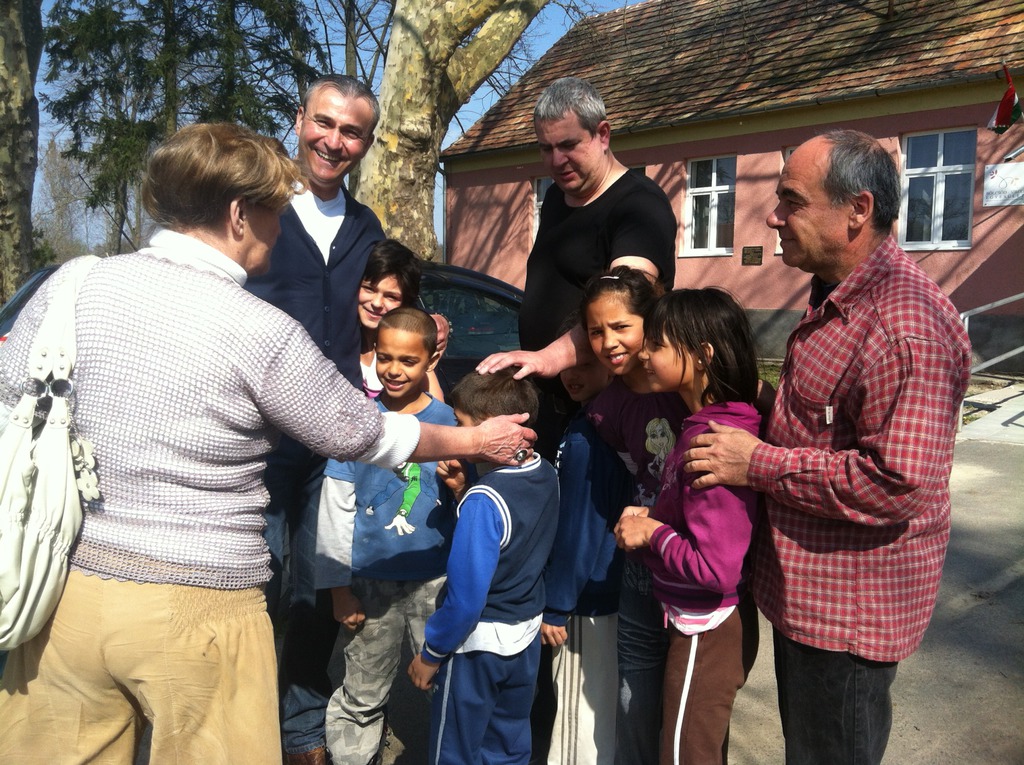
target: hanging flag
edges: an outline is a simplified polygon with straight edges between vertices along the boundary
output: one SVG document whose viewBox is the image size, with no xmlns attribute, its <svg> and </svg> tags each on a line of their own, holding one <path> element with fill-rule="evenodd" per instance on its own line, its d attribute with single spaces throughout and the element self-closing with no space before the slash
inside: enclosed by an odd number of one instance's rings
<svg viewBox="0 0 1024 765">
<path fill-rule="evenodd" d="M 1004 71 L 1008 87 L 988 124 L 988 128 L 1001 135 L 1015 122 L 1021 118 L 1022 112 L 1008 68 L 1004 65 Z"/>
</svg>

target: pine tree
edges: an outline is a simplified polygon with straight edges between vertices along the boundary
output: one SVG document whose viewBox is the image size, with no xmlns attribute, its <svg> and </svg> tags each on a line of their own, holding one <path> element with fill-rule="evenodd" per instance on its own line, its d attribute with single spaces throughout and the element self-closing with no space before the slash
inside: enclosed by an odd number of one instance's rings
<svg viewBox="0 0 1024 765">
<path fill-rule="evenodd" d="M 297 1 L 221 0 L 212 3 L 177 0 L 58 0 L 50 13 L 46 39 L 49 65 L 45 81 L 57 86 L 58 93 L 45 101 L 51 116 L 70 130 L 68 156 L 83 163 L 91 180 L 90 206 L 109 205 L 114 223 L 106 249 L 112 252 L 136 246 L 138 230 L 125 231 L 128 219 L 140 220 L 135 208 L 136 190 L 150 149 L 182 125 L 199 121 L 235 121 L 266 133 L 277 133 L 293 119 L 296 83 L 306 82 L 314 75 L 306 57 L 316 53 L 304 9 Z"/>
</svg>

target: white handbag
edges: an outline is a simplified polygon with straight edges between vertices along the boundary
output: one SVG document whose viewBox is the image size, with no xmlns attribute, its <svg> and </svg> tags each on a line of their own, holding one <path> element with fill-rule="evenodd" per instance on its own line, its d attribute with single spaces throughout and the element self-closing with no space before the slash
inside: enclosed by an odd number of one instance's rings
<svg viewBox="0 0 1024 765">
<path fill-rule="evenodd" d="M 68 554 L 82 523 L 81 495 L 90 500 L 99 497 L 90 444 L 72 433 L 72 415 L 69 400 L 74 388 L 70 378 L 75 359 L 75 302 L 82 281 L 98 258 L 91 256 L 65 268 L 55 277 L 63 280 L 54 292 L 29 354 L 28 373 L 19 402 L 12 411 L 0 437 L 0 650 L 9 650 L 35 636 L 43 628 L 59 601 L 67 577 Z M 39 406 L 42 401 L 50 401 L 49 411 Z"/>
</svg>

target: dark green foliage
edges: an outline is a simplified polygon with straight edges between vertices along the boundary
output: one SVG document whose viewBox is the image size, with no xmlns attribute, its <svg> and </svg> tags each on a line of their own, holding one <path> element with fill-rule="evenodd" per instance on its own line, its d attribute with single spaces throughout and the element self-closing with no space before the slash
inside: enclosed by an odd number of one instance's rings
<svg viewBox="0 0 1024 765">
<path fill-rule="evenodd" d="M 45 76 L 52 95 L 43 99 L 53 119 L 70 129 L 67 155 L 83 162 L 91 181 L 90 206 L 110 205 L 117 225 L 123 228 L 132 195 L 152 147 L 182 125 L 200 121 L 234 121 L 268 134 L 283 135 L 294 118 L 297 91 L 316 74 L 310 61 L 319 64 L 322 58 L 309 30 L 309 21 L 302 3 L 290 0 L 56 0 L 48 17 L 46 44 L 49 66 Z"/>
</svg>

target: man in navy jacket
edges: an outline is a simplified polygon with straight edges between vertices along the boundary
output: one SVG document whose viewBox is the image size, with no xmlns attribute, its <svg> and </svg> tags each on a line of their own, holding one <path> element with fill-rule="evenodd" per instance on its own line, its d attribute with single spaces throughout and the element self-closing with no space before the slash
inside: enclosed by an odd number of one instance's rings
<svg viewBox="0 0 1024 765">
<path fill-rule="evenodd" d="M 355 304 L 370 248 L 385 236 L 374 212 L 354 199 L 343 186 L 344 179 L 370 149 L 379 115 L 378 100 L 364 84 L 347 76 L 329 75 L 311 84 L 297 113 L 298 161 L 306 168 L 309 191 L 296 196 L 281 218 L 281 233 L 274 248 L 269 273 L 249 280 L 246 288 L 298 320 L 322 350 L 354 386 L 361 387 L 359 324 Z M 315 589 L 314 568 L 317 513 L 325 460 L 284 435 L 278 448 L 269 458 L 264 481 L 270 494 L 265 535 L 271 551 L 274 578 L 267 587 L 267 600 L 271 615 L 277 618 L 287 527 L 289 541 L 291 598 L 280 663 L 281 725 L 287 763 L 326 763 L 324 716 L 332 688 L 327 668 L 340 625 L 333 618 L 328 591 L 320 602 Z M 314 402 L 310 402 L 310 416 L 319 416 Z"/>
</svg>

